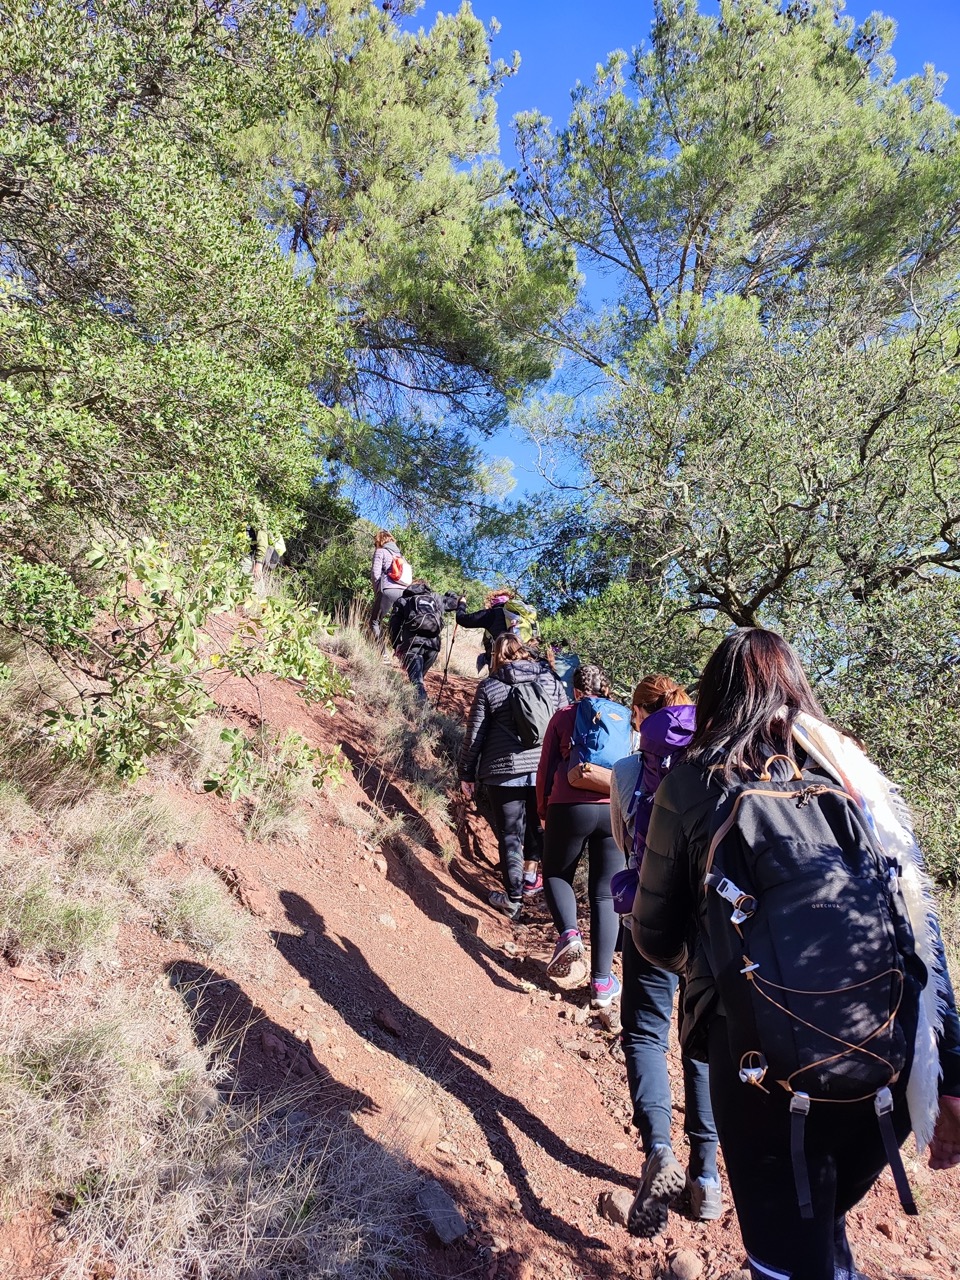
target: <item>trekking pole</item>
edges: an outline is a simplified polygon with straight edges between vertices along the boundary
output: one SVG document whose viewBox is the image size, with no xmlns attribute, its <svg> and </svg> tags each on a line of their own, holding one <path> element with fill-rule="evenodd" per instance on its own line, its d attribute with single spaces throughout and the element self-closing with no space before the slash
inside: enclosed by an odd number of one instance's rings
<svg viewBox="0 0 960 1280">
<path fill-rule="evenodd" d="M 437 704 L 439 707 L 447 682 L 449 665 L 456 634 L 458 627 L 458 619 L 455 618 L 454 625 L 451 632 L 440 689 L 437 698 Z"/>
</svg>

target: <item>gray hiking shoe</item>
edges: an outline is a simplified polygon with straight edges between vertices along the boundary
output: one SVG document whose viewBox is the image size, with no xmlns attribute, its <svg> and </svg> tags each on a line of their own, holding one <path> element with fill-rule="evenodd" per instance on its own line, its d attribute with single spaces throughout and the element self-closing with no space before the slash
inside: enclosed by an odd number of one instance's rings
<svg viewBox="0 0 960 1280">
<path fill-rule="evenodd" d="M 691 1179 L 688 1172 L 686 1179 L 686 1183 L 691 1215 L 695 1221 L 712 1221 L 720 1218 L 725 1210 L 719 1179 L 702 1177 Z"/>
<path fill-rule="evenodd" d="M 546 973 L 560 988 L 569 989 L 581 985 L 587 977 L 587 967 L 584 957 L 583 937 L 578 933 L 560 935 L 551 960 L 546 967 Z"/>
<path fill-rule="evenodd" d="M 685 1173 L 670 1147 L 657 1144 L 644 1162 L 640 1183 L 628 1217 L 628 1230 L 634 1236 L 649 1238 L 656 1236 L 666 1226 L 670 1204 L 682 1194 L 685 1184 Z"/>
</svg>

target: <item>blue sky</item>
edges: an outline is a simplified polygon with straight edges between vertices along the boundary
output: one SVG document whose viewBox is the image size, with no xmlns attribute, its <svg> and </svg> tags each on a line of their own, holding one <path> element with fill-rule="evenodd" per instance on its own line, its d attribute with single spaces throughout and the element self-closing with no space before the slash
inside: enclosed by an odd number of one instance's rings
<svg viewBox="0 0 960 1280">
<path fill-rule="evenodd" d="M 509 62 L 515 49 L 522 59 L 518 74 L 507 81 L 498 98 L 502 157 L 509 166 L 515 162 L 510 121 L 517 112 L 535 108 L 559 122 L 567 119 L 572 85 L 591 79 L 595 67 L 613 49 L 633 47 L 648 38 L 654 8 L 650 0 L 473 0 L 474 13 L 486 22 L 495 17 L 502 27 L 492 46 L 495 55 Z M 960 0 L 888 0 L 877 4 L 848 0 L 847 13 L 859 22 L 875 9 L 896 20 L 898 31 L 893 48 L 898 78 L 921 71 L 926 62 L 949 76 L 943 99 L 956 111 L 960 111 Z M 503 432 L 491 444 L 491 452 L 512 459 L 517 485 L 513 495 L 540 487 L 534 447 L 517 436 Z M 430 0 L 418 14 L 418 24 L 429 26 L 440 6 Z M 704 11 L 716 6 L 703 2 Z"/>
</svg>

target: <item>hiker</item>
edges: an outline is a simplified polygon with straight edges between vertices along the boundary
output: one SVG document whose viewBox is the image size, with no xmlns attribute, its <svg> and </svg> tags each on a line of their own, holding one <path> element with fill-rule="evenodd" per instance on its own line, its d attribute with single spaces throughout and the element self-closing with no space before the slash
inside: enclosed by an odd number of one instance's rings
<svg viewBox="0 0 960 1280">
<path fill-rule="evenodd" d="M 412 580 L 412 574 L 389 530 L 380 529 L 374 539 L 374 553 L 371 568 L 371 580 L 374 592 L 374 598 L 369 617 L 369 624 L 375 640 L 380 643 L 382 639 L 382 622 Z"/>
<path fill-rule="evenodd" d="M 612 836 L 609 793 L 574 785 L 570 777 L 578 756 L 573 741 L 578 705 L 583 698 L 609 698 L 609 684 L 602 670 L 594 664 L 583 664 L 573 673 L 574 705 L 557 711 L 547 728 L 537 774 L 538 814 L 544 823 L 543 872 L 545 896 L 559 937 L 546 973 L 559 985 L 569 989 L 582 983 L 587 975 L 582 937 L 578 925 L 576 895 L 573 886 L 575 873 L 583 853 L 587 851 L 591 958 L 591 1005 L 599 1009 L 608 1008 L 620 993 L 620 984 L 610 969 L 620 927 L 611 892 L 611 877 L 623 867 L 623 859 Z M 627 711 L 623 708 L 624 722 L 628 726 Z M 628 739 L 622 754 L 629 752 Z"/>
<path fill-rule="evenodd" d="M 484 608 L 473 612 L 466 612 L 466 597 L 460 597 L 457 609 L 457 625 L 463 629 L 483 628 L 483 652 L 477 659 L 477 673 L 490 664 L 492 644 L 500 635 L 510 632 L 516 634 L 526 646 L 536 642 L 539 635 L 535 610 L 527 604 L 510 588 L 499 588 L 488 595 Z"/>
<path fill-rule="evenodd" d="M 684 760 L 669 772 L 655 795 L 631 922 L 635 944 L 650 963 L 686 973 L 683 1049 L 708 1058 L 711 1093 L 720 1141 L 751 1274 L 757 1280 L 860 1280 L 846 1236 L 845 1215 L 861 1200 L 889 1161 L 905 1209 L 914 1211 L 898 1148 L 913 1127 L 920 1150 L 929 1142 L 932 1169 L 960 1164 L 960 1029 L 934 910 L 904 803 L 856 742 L 827 723 L 794 651 L 777 633 L 748 627 L 728 635 L 709 658 L 699 686 L 696 730 Z"/>
<path fill-rule="evenodd" d="M 580 665 L 580 659 L 578 655 L 570 651 L 570 646 L 568 640 L 562 640 L 549 644 L 546 654 L 552 658 L 553 669 L 564 685 L 569 701 L 573 701 L 573 674 Z"/>
<path fill-rule="evenodd" d="M 621 1039 L 633 1109 L 633 1121 L 639 1133 L 645 1158 L 638 1190 L 628 1218 L 628 1229 L 635 1235 L 651 1238 L 666 1227 L 669 1204 L 687 1190 L 691 1216 L 698 1221 L 716 1220 L 724 1212 L 717 1163 L 718 1142 L 709 1095 L 708 1065 L 681 1052 L 684 1090 L 684 1128 L 690 1144 L 689 1166 L 685 1172 L 673 1153 L 671 1134 L 672 1098 L 666 1059 L 675 998 L 680 981 L 682 1017 L 683 985 L 675 973 L 651 965 L 636 949 L 629 929 L 624 929 L 622 943 Z M 663 777 L 681 759 L 695 728 L 695 710 L 685 689 L 667 676 L 660 674 L 644 677 L 633 691 L 630 726 L 639 737 L 639 750 L 613 766 L 610 794 L 612 834 L 619 848 L 628 858 L 628 869 L 613 878 L 615 906 L 626 915 L 632 909 L 654 796 Z"/>
<path fill-rule="evenodd" d="M 491 675 L 477 685 L 457 766 L 463 795 L 472 799 L 478 781 L 482 783 L 492 812 L 494 830 L 497 837 L 503 890 L 491 891 L 488 900 L 497 910 L 518 921 L 523 900 L 541 891 L 543 881 L 539 873 L 540 823 L 537 812 L 536 775 L 545 730 L 556 710 L 567 704 L 563 688 L 547 663 L 530 653 L 516 634 L 504 633 L 494 641 L 491 654 Z"/>
<path fill-rule="evenodd" d="M 440 651 L 445 603 L 423 579 L 417 579 L 403 590 L 393 606 L 388 619 L 389 632 L 394 651 L 415 688 L 417 700 L 424 704 L 427 699 L 424 677 L 435 663 Z"/>
<path fill-rule="evenodd" d="M 282 557 L 286 551 L 286 545 L 282 535 L 270 529 L 265 522 L 261 521 L 256 525 L 250 525 L 247 530 L 250 550 L 249 557 L 250 572 L 258 590 L 262 592 L 265 588 L 271 574 L 279 565 Z"/>
</svg>

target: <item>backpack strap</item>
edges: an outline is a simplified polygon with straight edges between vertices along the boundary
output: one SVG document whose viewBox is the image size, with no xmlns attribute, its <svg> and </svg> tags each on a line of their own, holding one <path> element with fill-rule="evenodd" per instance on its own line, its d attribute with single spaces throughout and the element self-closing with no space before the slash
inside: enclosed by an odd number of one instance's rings
<svg viewBox="0 0 960 1280">
<path fill-rule="evenodd" d="M 901 1206 L 908 1216 L 918 1216 L 918 1210 L 904 1167 L 901 1154 L 892 1123 L 893 1100 L 890 1088 L 886 1087 L 878 1091 L 875 1100 L 875 1108 L 885 1151 L 897 1191 Z"/>
<path fill-rule="evenodd" d="M 801 1217 L 808 1220 L 813 1218 L 812 1198 L 804 1147 L 805 1127 L 806 1119 L 810 1109 L 811 1101 L 807 1093 L 797 1092 L 790 1097 L 790 1138 L 791 1158 L 798 1201 Z"/>
</svg>

